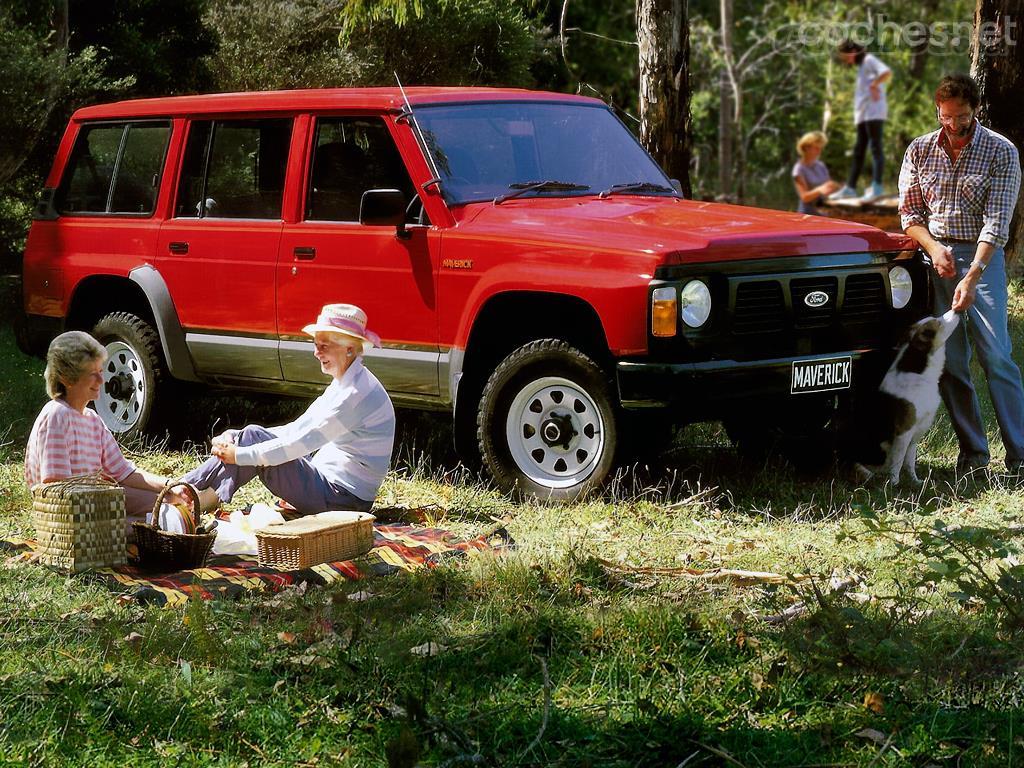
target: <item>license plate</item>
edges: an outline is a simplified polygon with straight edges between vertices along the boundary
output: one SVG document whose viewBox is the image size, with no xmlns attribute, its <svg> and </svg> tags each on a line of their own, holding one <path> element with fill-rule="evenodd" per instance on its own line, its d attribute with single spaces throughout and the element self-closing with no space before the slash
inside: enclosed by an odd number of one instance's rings
<svg viewBox="0 0 1024 768">
<path fill-rule="evenodd" d="M 852 379 L 852 356 L 818 360 L 802 361 L 793 361 L 791 371 L 791 394 L 813 393 L 850 388 Z"/>
</svg>

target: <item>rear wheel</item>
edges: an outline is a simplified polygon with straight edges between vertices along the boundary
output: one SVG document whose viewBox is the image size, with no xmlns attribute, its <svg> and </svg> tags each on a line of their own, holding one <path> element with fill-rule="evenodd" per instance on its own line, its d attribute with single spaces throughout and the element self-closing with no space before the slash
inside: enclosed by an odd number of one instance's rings
<svg viewBox="0 0 1024 768">
<path fill-rule="evenodd" d="M 162 371 L 159 336 L 150 324 L 135 315 L 123 311 L 104 316 L 94 325 L 93 336 L 106 347 L 108 358 L 104 370 L 105 385 L 95 403 L 95 409 L 111 432 L 123 437 L 139 434 L 152 422 L 154 402 Z"/>
<path fill-rule="evenodd" d="M 600 488 L 612 468 L 617 443 L 616 420 L 609 381 L 598 365 L 580 351 L 562 340 L 544 339 L 521 346 L 502 361 L 488 380 L 480 399 L 477 417 L 477 435 L 483 460 L 498 486 L 519 496 L 533 496 L 547 500 L 571 500 Z"/>
</svg>

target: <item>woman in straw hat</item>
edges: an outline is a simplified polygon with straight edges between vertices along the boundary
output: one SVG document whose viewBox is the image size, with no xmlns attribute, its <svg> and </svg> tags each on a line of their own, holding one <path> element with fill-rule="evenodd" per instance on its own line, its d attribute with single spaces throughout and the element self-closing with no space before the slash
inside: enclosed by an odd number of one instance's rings
<svg viewBox="0 0 1024 768">
<path fill-rule="evenodd" d="M 211 458 L 183 478 L 200 489 L 205 507 L 229 502 L 237 489 L 257 476 L 271 492 L 289 502 L 301 515 L 333 510 L 369 510 L 389 467 L 395 432 L 395 414 L 390 398 L 377 378 L 362 364 L 363 351 L 380 344 L 379 336 L 366 329 L 366 314 L 357 306 L 346 304 L 326 304 L 315 322 L 302 329 L 315 339 L 315 354 L 323 372 L 334 379 L 323 394 L 295 421 L 272 429 L 252 424 L 240 430 L 228 430 L 212 440 Z"/>
</svg>

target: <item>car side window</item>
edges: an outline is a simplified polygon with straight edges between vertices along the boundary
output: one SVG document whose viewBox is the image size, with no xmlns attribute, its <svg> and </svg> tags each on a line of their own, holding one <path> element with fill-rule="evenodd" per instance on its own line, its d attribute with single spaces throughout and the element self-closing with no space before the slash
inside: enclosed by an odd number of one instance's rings
<svg viewBox="0 0 1024 768">
<path fill-rule="evenodd" d="M 170 124 L 163 122 L 143 122 L 84 126 L 77 137 L 57 196 L 56 207 L 60 214 L 151 214 L 154 209 L 170 133 Z"/>
<path fill-rule="evenodd" d="M 225 218 L 280 219 L 288 152 L 293 122 L 291 118 L 270 119 L 195 121 L 190 126 L 178 188 L 175 216 L 181 218 L 212 217 Z"/>
<path fill-rule="evenodd" d="M 326 117 L 317 119 L 306 207 L 306 219 L 313 220 L 359 222 L 360 203 L 364 192 L 374 189 L 398 189 L 404 194 L 407 201 L 411 202 L 415 196 L 415 191 L 400 155 L 383 121 L 378 118 L 352 117 Z"/>
</svg>

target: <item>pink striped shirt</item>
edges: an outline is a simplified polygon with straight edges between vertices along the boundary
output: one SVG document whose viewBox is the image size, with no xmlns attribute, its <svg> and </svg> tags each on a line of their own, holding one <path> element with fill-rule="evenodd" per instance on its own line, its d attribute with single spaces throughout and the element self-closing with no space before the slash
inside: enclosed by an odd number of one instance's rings
<svg viewBox="0 0 1024 768">
<path fill-rule="evenodd" d="M 34 484 L 99 472 L 111 480 L 121 482 L 135 471 L 136 467 L 124 457 L 114 438 L 97 413 L 90 409 L 81 413 L 61 399 L 54 399 L 45 405 L 36 419 L 27 445 L 25 457 L 25 478 L 30 489 Z"/>
</svg>

